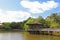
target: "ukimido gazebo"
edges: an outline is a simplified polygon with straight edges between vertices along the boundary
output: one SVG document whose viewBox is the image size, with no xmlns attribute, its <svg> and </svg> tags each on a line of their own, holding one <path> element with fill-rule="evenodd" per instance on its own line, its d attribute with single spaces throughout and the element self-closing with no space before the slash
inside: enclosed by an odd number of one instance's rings
<svg viewBox="0 0 60 40">
<path fill-rule="evenodd" d="M 43 26 L 43 24 L 42 23 L 34 22 L 30 22 L 32 23 L 27 23 L 28 27 L 27 31 L 30 33 L 39 33 L 37 34 L 41 33 L 39 31 Z"/>
</svg>

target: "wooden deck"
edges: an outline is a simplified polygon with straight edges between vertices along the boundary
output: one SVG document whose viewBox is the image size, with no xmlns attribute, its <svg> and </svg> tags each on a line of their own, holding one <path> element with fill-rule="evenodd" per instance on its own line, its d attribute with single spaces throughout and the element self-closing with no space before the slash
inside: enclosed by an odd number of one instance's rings
<svg viewBox="0 0 60 40">
<path fill-rule="evenodd" d="M 27 31 L 31 34 L 46 34 L 47 31 L 47 34 L 52 35 L 55 31 L 58 35 L 60 32 L 60 28 L 42 28 L 40 29 L 28 29 Z"/>
<path fill-rule="evenodd" d="M 60 28 L 43 28 L 39 29 L 29 29 L 26 31 L 55 31 L 60 32 Z"/>
</svg>

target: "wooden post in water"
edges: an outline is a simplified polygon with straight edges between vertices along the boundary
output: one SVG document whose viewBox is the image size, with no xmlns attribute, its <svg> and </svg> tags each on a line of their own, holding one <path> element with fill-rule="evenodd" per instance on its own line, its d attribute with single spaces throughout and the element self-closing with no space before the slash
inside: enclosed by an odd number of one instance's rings
<svg viewBox="0 0 60 40">
<path fill-rule="evenodd" d="M 53 35 L 53 31 L 49 31 L 50 35 Z"/>
</svg>

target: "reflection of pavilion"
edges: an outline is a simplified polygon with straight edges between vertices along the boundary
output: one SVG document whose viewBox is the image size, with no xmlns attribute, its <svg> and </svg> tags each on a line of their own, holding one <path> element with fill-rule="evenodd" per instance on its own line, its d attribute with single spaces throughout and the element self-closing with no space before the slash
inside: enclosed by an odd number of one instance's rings
<svg viewBox="0 0 60 40">
<path fill-rule="evenodd" d="M 47 33 L 52 34 L 54 32 L 60 33 L 60 28 L 43 28 L 43 24 L 35 22 L 31 23 L 26 24 L 30 27 L 26 30 L 30 33 L 37 33 L 38 34 L 43 33 L 43 34 L 47 32 Z"/>
</svg>

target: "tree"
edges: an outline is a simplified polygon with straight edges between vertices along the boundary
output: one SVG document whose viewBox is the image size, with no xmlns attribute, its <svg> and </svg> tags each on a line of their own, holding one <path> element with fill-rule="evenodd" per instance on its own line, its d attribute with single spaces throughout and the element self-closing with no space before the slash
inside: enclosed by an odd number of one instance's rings
<svg viewBox="0 0 60 40">
<path fill-rule="evenodd" d="M 59 28 L 60 26 L 59 27 L 60 19 L 60 15 L 59 17 L 58 13 L 53 13 L 45 19 L 50 26 L 50 27 L 55 28 Z"/>
<path fill-rule="evenodd" d="M 25 30 L 29 28 L 28 27 L 27 23 L 30 23 L 35 21 L 35 18 L 33 18 L 29 17 L 25 22 L 24 24 L 24 28 Z"/>
<path fill-rule="evenodd" d="M 3 24 L 2 22 L 3 29 L 7 29 L 5 30 L 10 29 L 10 23 L 8 22 L 4 22 Z"/>
<path fill-rule="evenodd" d="M 18 29 L 17 24 L 16 22 L 12 22 L 10 25 L 11 29 Z"/>
<path fill-rule="evenodd" d="M 19 30 L 20 29 L 24 29 L 23 26 L 23 22 L 17 22 L 17 24 L 16 24 Z"/>
<path fill-rule="evenodd" d="M 36 21 L 42 24 L 43 25 L 42 28 L 48 28 L 49 26 L 45 20 L 46 19 L 42 18 L 42 16 L 38 16 L 40 17 L 36 18 Z"/>
<path fill-rule="evenodd" d="M 22 24 L 24 23 L 20 22 L 12 22 L 10 25 L 11 29 L 23 29 L 23 25 Z"/>
</svg>

